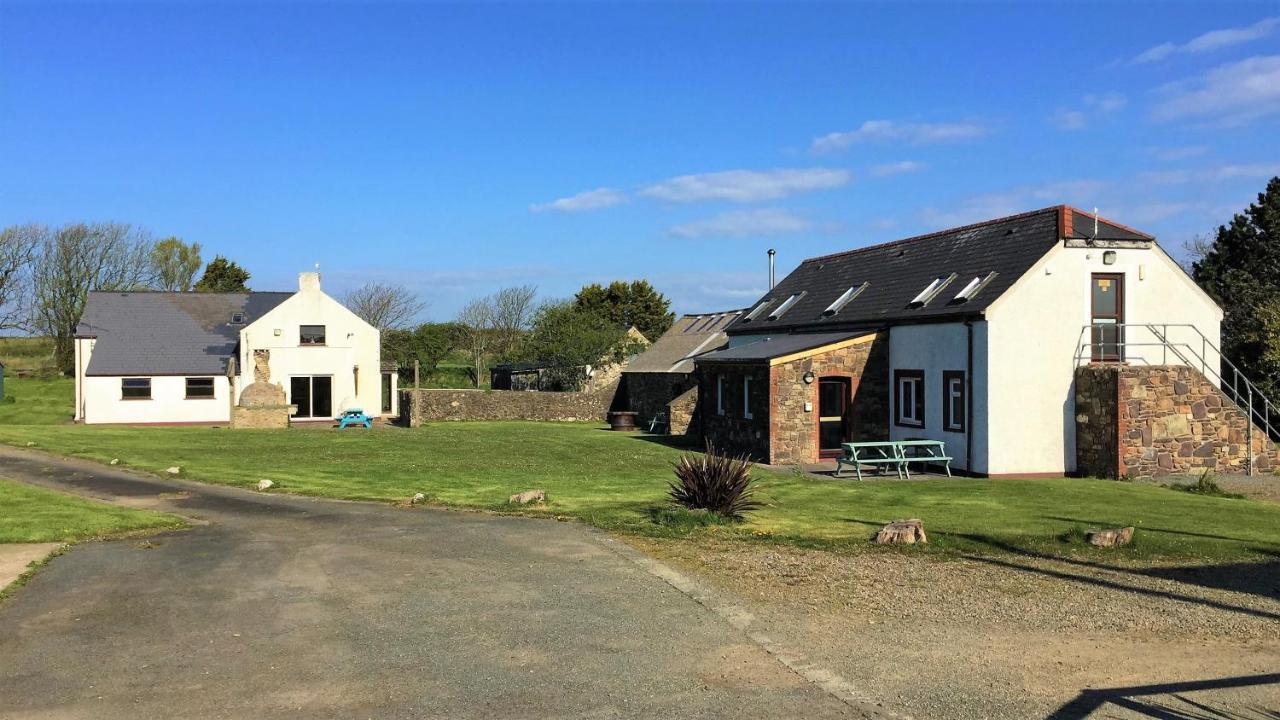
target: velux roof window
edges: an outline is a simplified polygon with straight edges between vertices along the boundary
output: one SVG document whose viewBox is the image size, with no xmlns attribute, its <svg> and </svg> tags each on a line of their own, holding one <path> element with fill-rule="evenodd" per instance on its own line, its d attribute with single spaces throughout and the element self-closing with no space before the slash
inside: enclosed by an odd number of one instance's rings
<svg viewBox="0 0 1280 720">
<path fill-rule="evenodd" d="M 822 314 L 825 317 L 829 317 L 839 313 L 841 309 L 851 301 L 862 293 L 869 286 L 869 282 L 865 282 L 858 286 L 849 288 L 826 308 Z"/>
<path fill-rule="evenodd" d="M 803 297 L 805 293 L 803 292 L 798 294 L 794 294 L 790 296 L 771 313 L 766 319 L 770 321 L 776 320 L 780 318 Z"/>
<path fill-rule="evenodd" d="M 937 277 L 909 303 L 908 307 L 913 308 L 920 308 L 926 306 L 948 285 L 958 276 L 955 272 L 950 275 L 945 277 Z"/>
<path fill-rule="evenodd" d="M 772 304 L 772 299 L 763 301 L 747 314 L 743 319 L 744 323 L 753 321 L 766 309 Z"/>
<path fill-rule="evenodd" d="M 994 279 L 999 274 L 995 272 L 991 272 L 982 278 L 973 278 L 954 298 L 952 302 L 957 303 L 965 303 L 972 299 Z"/>
</svg>

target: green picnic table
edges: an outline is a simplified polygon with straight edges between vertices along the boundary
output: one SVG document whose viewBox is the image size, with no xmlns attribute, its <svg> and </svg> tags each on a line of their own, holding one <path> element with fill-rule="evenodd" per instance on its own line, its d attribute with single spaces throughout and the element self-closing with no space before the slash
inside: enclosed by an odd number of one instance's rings
<svg viewBox="0 0 1280 720">
<path fill-rule="evenodd" d="M 843 467 L 851 464 L 859 480 L 863 479 L 862 469 L 864 465 L 870 466 L 881 472 L 890 467 L 894 469 L 900 479 L 904 478 L 910 479 L 910 464 L 942 464 L 948 477 L 952 477 L 949 465 L 952 458 L 946 454 L 944 441 L 932 440 L 904 440 L 900 441 L 886 441 L 847 443 L 842 444 L 843 455 L 837 459 L 836 477 L 843 477 Z"/>
</svg>

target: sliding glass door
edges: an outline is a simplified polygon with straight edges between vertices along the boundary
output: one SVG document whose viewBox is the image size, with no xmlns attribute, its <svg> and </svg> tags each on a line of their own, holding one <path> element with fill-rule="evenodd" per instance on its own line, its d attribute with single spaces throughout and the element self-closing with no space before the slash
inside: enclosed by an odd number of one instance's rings
<svg viewBox="0 0 1280 720">
<path fill-rule="evenodd" d="M 329 418 L 333 417 L 332 408 L 332 376 L 296 376 L 291 378 L 290 385 L 290 403 L 298 407 L 292 417 L 301 419 L 312 418 Z"/>
</svg>

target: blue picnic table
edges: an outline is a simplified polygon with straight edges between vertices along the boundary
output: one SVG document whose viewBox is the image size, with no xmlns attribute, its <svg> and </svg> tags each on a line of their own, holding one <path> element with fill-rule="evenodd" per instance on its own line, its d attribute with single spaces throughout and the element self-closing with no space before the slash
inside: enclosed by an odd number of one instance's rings
<svg viewBox="0 0 1280 720">
<path fill-rule="evenodd" d="M 949 464 L 952 458 L 946 454 L 944 441 L 932 440 L 903 440 L 847 443 L 842 444 L 843 455 L 837 459 L 836 477 L 843 477 L 844 465 L 852 465 L 858 480 L 863 480 L 862 467 L 869 466 L 882 473 L 889 468 L 893 468 L 900 480 L 904 477 L 910 480 L 910 467 L 911 463 L 924 464 L 942 464 L 948 477 L 952 477 Z"/>
</svg>

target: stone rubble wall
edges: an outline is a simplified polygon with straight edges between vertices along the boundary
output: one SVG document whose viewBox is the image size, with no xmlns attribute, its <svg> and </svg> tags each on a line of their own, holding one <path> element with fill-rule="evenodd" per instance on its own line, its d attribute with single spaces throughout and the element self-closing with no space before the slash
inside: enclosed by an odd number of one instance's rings
<svg viewBox="0 0 1280 720">
<path fill-rule="evenodd" d="M 670 419 L 669 404 L 696 386 L 696 380 L 693 373 L 628 372 L 622 375 L 622 388 L 626 398 L 626 409 L 637 412 L 637 422 L 647 428 L 650 421 L 658 413 L 667 413 Z M 671 434 L 683 434 L 683 431 L 677 432 Z"/>
<path fill-rule="evenodd" d="M 562 422 L 605 422 L 619 384 L 615 381 L 611 384 L 589 392 L 566 392 L 448 389 L 405 389 L 400 391 L 401 422 L 411 427 L 417 427 L 427 422 L 446 421 L 480 421 L 519 420 Z"/>
<path fill-rule="evenodd" d="M 1184 366 L 1091 365 L 1077 369 L 1076 382 L 1077 469 L 1081 474 L 1114 477 L 1149 477 L 1200 472 L 1206 469 L 1224 473 L 1247 473 L 1251 458 L 1256 472 L 1270 472 L 1280 466 L 1280 452 L 1260 428 L 1252 427 L 1252 446 L 1249 445 L 1250 423 L 1244 412 L 1197 370 Z"/>
<path fill-rule="evenodd" d="M 667 410 L 669 421 L 669 435 L 697 436 L 699 431 L 699 425 L 696 420 L 698 393 L 696 384 L 668 403 Z"/>
<path fill-rule="evenodd" d="M 290 406 L 275 407 L 271 406 L 236 406 L 232 408 L 231 427 L 237 429 L 281 429 L 290 427 Z"/>
</svg>

